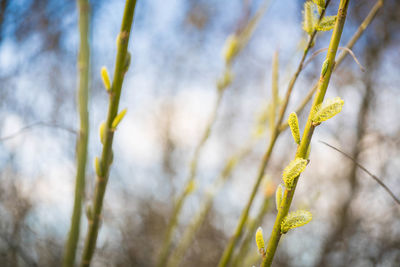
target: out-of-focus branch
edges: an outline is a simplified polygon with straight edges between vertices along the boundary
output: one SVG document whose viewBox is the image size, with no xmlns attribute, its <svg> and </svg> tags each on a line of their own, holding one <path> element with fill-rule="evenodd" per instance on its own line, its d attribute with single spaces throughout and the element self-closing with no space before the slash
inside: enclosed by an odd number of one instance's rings
<svg viewBox="0 0 400 267">
<path fill-rule="evenodd" d="M 63 263 L 63 267 L 70 267 L 74 266 L 76 256 L 76 252 L 79 239 L 81 220 L 83 198 L 85 191 L 85 184 L 86 168 L 88 149 L 89 125 L 88 103 L 89 93 L 90 52 L 89 39 L 89 19 L 90 5 L 88 0 L 78 0 L 77 4 L 79 12 L 79 19 L 80 45 L 78 59 L 78 73 L 79 77 L 78 88 L 78 107 L 80 123 L 80 130 L 77 139 L 77 157 L 76 155 L 77 169 L 75 187 L 75 195 L 70 227 L 68 237 L 66 242 Z"/>
<path fill-rule="evenodd" d="M 320 140 L 319 142 L 320 142 L 333 149 L 340 153 L 349 159 L 352 160 L 354 164 L 366 173 L 378 183 L 392 198 L 396 203 L 400 205 L 400 199 L 397 197 L 395 195 L 390 189 L 380 178 L 373 174 L 369 171 L 355 159 L 346 153 L 339 149 L 325 142 Z"/>
<path fill-rule="evenodd" d="M 75 129 L 65 126 L 52 123 L 42 122 L 36 122 L 25 126 L 13 133 L 12 134 L 0 137 L 0 142 L 3 142 L 16 137 L 25 132 L 34 128 L 41 126 L 49 127 L 50 128 L 59 129 L 63 130 L 72 134 L 78 134 L 78 133 Z"/>
</svg>

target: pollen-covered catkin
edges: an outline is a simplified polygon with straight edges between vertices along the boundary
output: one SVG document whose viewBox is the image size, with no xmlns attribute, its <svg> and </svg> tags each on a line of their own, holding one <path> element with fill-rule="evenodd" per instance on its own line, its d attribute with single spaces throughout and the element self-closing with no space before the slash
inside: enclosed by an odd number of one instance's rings
<svg viewBox="0 0 400 267">
<path fill-rule="evenodd" d="M 312 0 L 313 2 L 321 8 L 324 8 L 325 6 L 325 0 Z"/>
<path fill-rule="evenodd" d="M 290 189 L 293 187 L 294 179 L 302 173 L 306 167 L 308 161 L 305 159 L 300 158 L 296 158 L 296 159 L 290 162 L 288 166 L 284 169 L 283 175 L 282 177 L 285 184 L 286 188 Z"/>
<path fill-rule="evenodd" d="M 320 124 L 320 123 L 329 119 L 340 113 L 344 104 L 344 101 L 339 97 L 334 97 L 336 98 L 326 100 L 323 103 L 316 107 L 313 115 L 312 120 L 314 124 Z"/>
<path fill-rule="evenodd" d="M 316 30 L 321 31 L 328 31 L 334 28 L 337 18 L 337 16 L 325 16 L 327 17 L 323 17 L 320 22 L 316 25 Z"/>
<path fill-rule="evenodd" d="M 304 4 L 303 17 L 303 30 L 310 35 L 312 34 L 315 28 L 316 20 L 314 13 L 315 8 L 315 4 L 309 1 L 306 1 Z"/>
<path fill-rule="evenodd" d="M 256 232 L 256 236 L 255 237 L 258 250 L 260 253 L 260 254 L 264 256 L 265 254 L 265 245 L 263 235 L 263 231 L 261 227 L 259 227 Z"/>
<path fill-rule="evenodd" d="M 302 226 L 306 224 L 312 220 L 312 215 L 309 211 L 303 210 L 297 210 L 299 211 L 292 212 L 287 215 L 283 220 L 281 224 L 281 233 L 285 234 L 286 233 L 291 229 Z"/>
<path fill-rule="evenodd" d="M 299 144 L 300 144 L 300 132 L 298 120 L 297 114 L 294 112 L 292 112 L 289 116 L 288 120 L 288 124 L 291 130 L 291 132 L 296 143 Z"/>
</svg>

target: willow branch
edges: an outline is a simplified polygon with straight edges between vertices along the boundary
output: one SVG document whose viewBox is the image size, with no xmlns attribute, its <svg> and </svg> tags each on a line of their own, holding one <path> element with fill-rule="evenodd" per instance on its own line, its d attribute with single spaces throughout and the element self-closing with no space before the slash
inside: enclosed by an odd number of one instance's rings
<svg viewBox="0 0 400 267">
<path fill-rule="evenodd" d="M 90 212 L 91 216 L 88 216 L 88 229 L 85 241 L 83 253 L 81 262 L 81 266 L 89 266 L 96 247 L 96 243 L 97 239 L 104 197 L 109 176 L 110 168 L 112 161 L 112 144 L 114 135 L 114 131 L 112 124 L 117 115 L 123 81 L 127 68 L 126 64 L 128 53 L 127 51 L 134 14 L 136 4 L 136 0 L 126 0 L 125 8 L 120 31 L 117 42 L 117 53 L 113 79 L 111 88 L 107 118 L 105 125 L 105 129 L 104 142 L 101 157 L 99 162 L 100 168 L 96 181 L 95 189 Z"/>
<path fill-rule="evenodd" d="M 261 223 L 266 213 L 262 207 L 257 216 L 258 224 L 252 228 L 250 228 L 246 237 L 242 243 L 238 254 L 235 258 L 233 266 L 241 266 L 242 259 L 246 254 L 250 243 L 254 237 L 254 233 L 256 229 Z M 364 31 L 371 22 L 374 17 L 382 5 L 382 1 L 378 1 L 375 5 L 371 10 L 358 29 L 351 39 L 351 41 L 347 43 L 346 47 L 349 47 L 349 49 L 353 46 Z M 301 113 L 314 94 L 318 84 L 317 84 L 311 88 L 302 102 L 296 110 L 297 115 Z M 348 50 L 345 50 L 343 54 L 342 52 L 336 61 L 334 68 L 334 71 L 345 58 L 347 55 Z M 286 121 L 280 128 L 280 132 L 285 131 L 288 125 Z M 268 202 L 268 198 L 264 197 L 263 203 Z"/>
<path fill-rule="evenodd" d="M 239 219 L 239 221 L 234 233 L 225 249 L 218 265 L 218 267 L 224 267 L 228 265 L 232 256 L 234 248 L 240 237 L 242 233 L 243 228 L 247 220 L 250 209 L 252 205 L 257 192 L 260 185 L 266 169 L 268 165 L 269 161 L 271 155 L 277 139 L 280 133 L 279 128 L 283 120 L 284 115 L 290 99 L 291 94 L 298 77 L 302 71 L 304 62 L 309 51 L 312 47 L 317 32 L 315 29 L 310 36 L 309 41 L 307 45 L 296 71 L 290 81 L 286 92 L 284 100 L 280 109 L 278 118 L 274 128 L 271 135 L 269 144 L 265 153 L 262 160 L 255 183 L 253 187 L 248 201 Z M 325 7 L 321 13 L 319 19 L 320 20 L 322 19 L 325 13 L 326 8 L 329 4 L 331 0 L 327 0 Z"/>
<path fill-rule="evenodd" d="M 90 58 L 89 35 L 89 19 L 90 5 L 88 0 L 78 0 L 77 2 L 79 13 L 79 21 L 80 45 L 78 59 L 78 73 L 79 77 L 78 90 L 78 105 L 80 121 L 80 129 L 77 141 L 77 168 L 75 190 L 75 195 L 70 228 L 65 247 L 63 262 L 63 267 L 70 267 L 74 266 L 76 255 L 77 246 L 79 239 L 83 197 L 85 190 L 85 179 L 88 148 L 89 122 L 88 107 Z"/>
<path fill-rule="evenodd" d="M 339 6 L 336 23 L 332 35 L 325 62 L 322 68 L 317 91 L 307 121 L 300 144 L 297 150 L 295 158 L 306 158 L 307 151 L 310 144 L 313 133 L 316 126 L 312 122 L 312 116 L 316 106 L 320 105 L 323 101 L 327 90 L 335 61 L 336 55 L 346 18 L 349 0 L 341 0 Z M 279 208 L 272 232 L 266 249 L 266 256 L 261 266 L 271 266 L 281 235 L 281 224 L 283 220 L 288 213 L 294 194 L 299 176 L 294 179 L 293 188 L 290 189 L 286 188 L 284 194 L 281 205 Z"/>
<path fill-rule="evenodd" d="M 382 0 L 378 0 L 372 8 L 367 16 L 363 21 L 359 27 L 345 47 L 351 50 L 355 44 L 359 39 L 364 32 L 371 23 L 380 9 L 383 5 L 384 1 Z M 318 86 L 317 82 L 309 91 L 306 96 L 298 107 L 296 108 L 295 112 L 299 115 L 304 108 L 312 98 Z M 333 71 L 335 71 L 344 60 L 348 54 L 348 50 L 344 50 L 338 57 L 335 62 Z M 284 131 L 288 126 L 287 121 L 280 126 L 280 131 Z"/>
<path fill-rule="evenodd" d="M 351 56 L 355 62 L 359 67 L 362 72 L 366 71 L 365 70 L 365 69 L 358 60 L 356 56 L 355 55 L 352 50 L 346 47 L 338 47 L 338 50 L 343 50 L 348 52 Z M 304 64 L 304 67 L 306 67 L 315 57 L 323 52 L 328 50 L 328 48 L 323 48 L 314 52 L 310 57 Z"/>
</svg>

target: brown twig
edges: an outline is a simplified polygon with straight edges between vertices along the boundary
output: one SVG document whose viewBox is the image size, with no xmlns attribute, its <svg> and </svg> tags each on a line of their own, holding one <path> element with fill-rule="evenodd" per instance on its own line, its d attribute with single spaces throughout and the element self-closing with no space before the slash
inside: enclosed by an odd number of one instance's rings
<svg viewBox="0 0 400 267">
<path fill-rule="evenodd" d="M 354 162 L 358 167 L 366 173 L 372 178 L 387 191 L 387 192 L 393 199 L 396 203 L 400 205 L 400 199 L 396 197 L 394 193 L 390 190 L 388 186 L 382 182 L 382 180 L 373 174 L 369 171 L 363 166 L 359 163 L 352 157 L 346 153 L 335 147 L 323 141 L 319 140 L 319 142 L 335 150 Z"/>
</svg>

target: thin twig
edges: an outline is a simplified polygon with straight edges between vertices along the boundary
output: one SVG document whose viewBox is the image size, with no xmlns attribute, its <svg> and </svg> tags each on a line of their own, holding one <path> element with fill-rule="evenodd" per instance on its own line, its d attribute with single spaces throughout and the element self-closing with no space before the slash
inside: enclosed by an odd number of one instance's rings
<svg viewBox="0 0 400 267">
<path fill-rule="evenodd" d="M 365 68 L 361 65 L 357 58 L 351 49 L 347 47 L 338 47 L 338 50 L 344 50 L 348 52 L 351 55 L 353 59 L 359 67 L 362 72 L 365 72 Z M 328 50 L 328 48 L 323 48 L 314 52 L 310 57 L 304 64 L 304 68 L 319 54 L 323 52 Z"/>
<path fill-rule="evenodd" d="M 78 133 L 75 129 L 65 126 L 52 123 L 42 122 L 39 121 L 25 126 L 21 128 L 12 134 L 1 137 L 0 138 L 0 142 L 6 141 L 10 139 L 14 138 L 27 131 L 37 127 L 39 126 L 43 126 L 58 129 L 60 129 L 73 134 L 77 135 Z"/>
<path fill-rule="evenodd" d="M 319 142 L 335 150 L 354 162 L 358 167 L 366 173 L 372 178 L 387 191 L 387 192 L 393 199 L 396 203 L 400 205 L 400 199 L 396 197 L 394 193 L 390 190 L 388 186 L 383 183 L 381 179 L 376 176 L 369 171 L 363 166 L 359 163 L 352 157 L 346 153 L 335 147 L 323 141 L 319 140 Z"/>
</svg>

